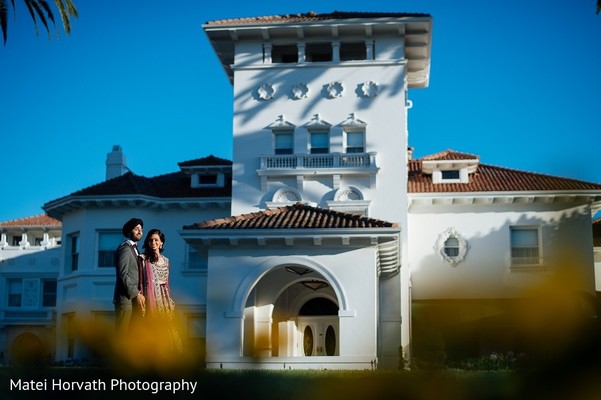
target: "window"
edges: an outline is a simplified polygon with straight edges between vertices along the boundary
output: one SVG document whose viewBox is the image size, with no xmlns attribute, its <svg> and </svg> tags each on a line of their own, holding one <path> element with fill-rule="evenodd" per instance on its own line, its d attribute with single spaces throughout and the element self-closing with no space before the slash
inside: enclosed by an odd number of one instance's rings
<svg viewBox="0 0 601 400">
<path fill-rule="evenodd" d="M 284 155 L 293 153 L 293 132 L 279 132 L 274 134 L 274 151 L 276 155 Z"/>
<path fill-rule="evenodd" d="M 208 171 L 201 171 L 193 173 L 191 177 L 191 187 L 194 188 L 221 187 L 225 187 L 225 175 L 222 171 L 210 170 Z"/>
<path fill-rule="evenodd" d="M 218 177 L 217 174 L 199 174 L 198 178 L 199 182 L 199 185 L 216 185 L 218 181 Z"/>
<path fill-rule="evenodd" d="M 114 267 L 114 254 L 116 249 L 123 240 L 122 232 L 114 231 L 116 232 L 99 232 L 98 239 L 98 262 L 97 266 L 100 268 Z"/>
<path fill-rule="evenodd" d="M 206 269 L 208 265 L 208 257 L 206 253 L 199 252 L 194 248 L 192 246 L 188 246 L 188 268 L 195 270 Z"/>
<path fill-rule="evenodd" d="M 457 257 L 459 254 L 459 241 L 456 237 L 452 236 L 451 236 L 445 241 L 444 246 L 444 250 L 445 254 L 449 257 Z"/>
<path fill-rule="evenodd" d="M 346 132 L 346 153 L 361 153 L 365 152 L 365 137 L 364 132 Z"/>
<path fill-rule="evenodd" d="M 13 236 L 12 242 L 12 246 L 19 246 L 19 244 L 22 240 L 22 236 L 18 235 L 20 236 Z"/>
<path fill-rule="evenodd" d="M 74 234 L 69 236 L 69 243 L 68 252 L 69 256 L 68 259 L 70 263 L 70 268 L 72 272 L 78 270 L 79 247 L 79 234 Z"/>
<path fill-rule="evenodd" d="M 450 227 L 440 234 L 436 242 L 434 247 L 444 262 L 448 263 L 451 267 L 455 267 L 460 263 L 464 261 L 469 247 L 466 239 L 458 232 L 454 228 Z"/>
<path fill-rule="evenodd" d="M 538 228 L 514 227 L 510 227 L 511 255 L 511 263 L 513 266 L 532 265 L 540 265 L 541 263 L 539 244 L 539 232 Z"/>
<path fill-rule="evenodd" d="M 7 305 L 10 307 L 21 307 L 22 303 L 22 279 L 8 279 L 7 283 L 8 283 L 8 299 Z"/>
<path fill-rule="evenodd" d="M 442 180 L 459 180 L 460 178 L 460 174 L 459 170 L 442 170 L 441 172 L 441 176 Z"/>
<path fill-rule="evenodd" d="M 332 47 L 330 43 L 314 43 L 312 44 L 307 44 L 305 50 L 306 61 L 311 62 L 325 62 L 332 61 Z"/>
<path fill-rule="evenodd" d="M 362 42 L 356 43 L 340 43 L 340 61 L 366 60 L 367 58 L 366 49 L 366 45 Z"/>
<path fill-rule="evenodd" d="M 298 53 L 296 45 L 273 45 L 271 51 L 272 63 L 298 63 Z"/>
<path fill-rule="evenodd" d="M 56 307 L 57 283 L 56 279 L 48 279 L 43 281 L 43 290 L 42 307 Z"/>
<path fill-rule="evenodd" d="M 310 152 L 312 154 L 323 154 L 329 152 L 329 136 L 328 132 L 320 131 L 310 132 L 310 147 L 311 145 Z"/>
</svg>

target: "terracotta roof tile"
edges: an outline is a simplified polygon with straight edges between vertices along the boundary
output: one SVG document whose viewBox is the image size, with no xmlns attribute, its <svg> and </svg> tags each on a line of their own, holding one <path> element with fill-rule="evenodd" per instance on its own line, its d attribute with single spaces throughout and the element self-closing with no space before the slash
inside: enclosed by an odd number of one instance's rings
<svg viewBox="0 0 601 400">
<path fill-rule="evenodd" d="M 244 24 L 267 23 L 309 22 L 314 21 L 337 20 L 341 19 L 366 18 L 391 18 L 414 17 L 429 17 L 431 14 L 419 13 L 380 12 L 350 12 L 334 11 L 330 13 L 325 13 L 319 14 L 311 11 L 306 13 L 265 16 L 208 21 L 206 25 L 229 25 Z"/>
<path fill-rule="evenodd" d="M 227 181 L 225 187 L 219 188 L 192 188 L 189 175 L 182 172 L 171 173 L 149 178 L 141 176 L 129 172 L 120 176 L 83 189 L 73 193 L 69 196 L 100 196 L 136 194 L 142 195 L 146 195 L 159 198 L 180 198 L 203 197 L 219 197 L 231 195 L 231 182 Z"/>
<path fill-rule="evenodd" d="M 458 152 L 450 149 L 434 154 L 427 156 L 422 157 L 420 160 L 425 161 L 435 161 L 456 160 L 478 160 L 479 158 L 478 156 L 470 154 Z"/>
<path fill-rule="evenodd" d="M 525 191 L 571 191 L 601 190 L 601 184 L 592 183 L 578 180 L 547 175 L 488 165 L 480 163 L 475 173 L 469 175 L 469 183 L 433 183 L 431 174 L 422 173 L 422 160 L 443 159 L 438 157 L 445 157 L 444 153 L 409 161 L 408 184 L 408 192 L 413 193 L 480 192 Z M 464 153 L 452 153 L 445 156 L 456 156 Z"/>
<path fill-rule="evenodd" d="M 192 225 L 184 226 L 184 229 L 313 229 L 336 228 L 367 228 L 396 227 L 397 224 L 353 214 L 349 214 L 310 206 L 301 203 L 297 203 L 293 205 L 270 210 L 261 211 L 232 217 L 212 220 L 196 223 Z"/>
<path fill-rule="evenodd" d="M 179 167 L 186 166 L 223 166 L 232 165 L 232 161 L 210 155 L 210 156 L 198 159 L 186 161 L 178 163 Z"/>
<path fill-rule="evenodd" d="M 0 227 L 21 227 L 26 226 L 30 227 L 34 226 L 39 227 L 62 227 L 62 222 L 45 214 L 38 215 L 11 220 L 3 222 L 0 222 Z"/>
</svg>

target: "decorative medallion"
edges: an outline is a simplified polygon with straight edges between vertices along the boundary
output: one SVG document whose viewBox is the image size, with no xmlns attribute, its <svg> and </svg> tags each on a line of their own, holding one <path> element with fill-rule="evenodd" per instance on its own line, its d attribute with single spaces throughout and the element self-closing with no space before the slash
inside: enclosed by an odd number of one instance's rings
<svg viewBox="0 0 601 400">
<path fill-rule="evenodd" d="M 268 100 L 272 99 L 275 93 L 275 89 L 274 89 L 272 84 L 267 83 L 262 85 L 258 88 L 257 93 L 260 99 L 264 100 Z"/>
<path fill-rule="evenodd" d="M 275 203 L 291 202 L 295 202 L 302 201 L 302 197 L 300 193 L 296 189 L 289 187 L 285 187 L 277 190 L 272 199 Z"/>
<path fill-rule="evenodd" d="M 434 249 L 442 258 L 445 261 L 454 267 L 464 260 L 468 249 L 468 245 L 466 241 L 453 227 L 449 228 L 441 234 L 435 244 Z"/>
<path fill-rule="evenodd" d="M 362 94 L 366 97 L 374 97 L 378 94 L 379 88 L 378 84 L 377 83 L 372 81 L 369 81 L 362 84 L 361 87 Z"/>
<path fill-rule="evenodd" d="M 337 194 L 335 199 L 338 201 L 350 201 L 363 200 L 363 198 L 361 194 L 357 189 L 351 187 L 341 190 L 339 190 Z"/>
<path fill-rule="evenodd" d="M 303 83 L 298 83 L 292 87 L 292 95 L 293 99 L 297 100 L 305 98 L 309 97 L 308 96 L 309 89 L 307 85 Z"/>
<path fill-rule="evenodd" d="M 333 82 L 329 84 L 328 84 L 326 88 L 327 96 L 330 98 L 334 98 L 341 97 L 343 93 L 344 88 L 341 82 Z"/>
</svg>

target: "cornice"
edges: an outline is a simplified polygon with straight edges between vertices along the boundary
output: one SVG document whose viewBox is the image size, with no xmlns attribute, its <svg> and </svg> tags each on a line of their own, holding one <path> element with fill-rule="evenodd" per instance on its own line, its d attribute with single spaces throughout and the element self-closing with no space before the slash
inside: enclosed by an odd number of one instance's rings
<svg viewBox="0 0 601 400">
<path fill-rule="evenodd" d="M 46 213 L 54 218 L 60 219 L 64 214 L 81 209 L 93 209 L 123 207 L 138 207 L 154 209 L 186 209 L 195 208 L 202 209 L 212 207 L 223 208 L 231 204 L 231 197 L 177 198 L 160 198 L 144 195 L 112 195 L 110 196 L 69 196 L 46 204 L 42 207 Z"/>
<path fill-rule="evenodd" d="M 478 204 L 485 205 L 531 204 L 586 203 L 591 203 L 593 207 L 601 208 L 601 191 L 517 191 L 515 192 L 479 192 L 457 193 L 408 193 L 409 206 L 420 205 L 425 206 L 448 205 L 474 205 Z"/>
</svg>

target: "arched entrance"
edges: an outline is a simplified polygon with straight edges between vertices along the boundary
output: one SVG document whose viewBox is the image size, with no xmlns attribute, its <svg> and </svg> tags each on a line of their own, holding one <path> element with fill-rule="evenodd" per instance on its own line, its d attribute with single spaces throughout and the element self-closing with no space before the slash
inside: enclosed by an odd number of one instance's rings
<svg viewBox="0 0 601 400">
<path fill-rule="evenodd" d="M 10 361 L 12 364 L 33 366 L 37 365 L 41 365 L 44 361 L 48 353 L 46 347 L 40 338 L 34 334 L 27 332 L 28 333 L 23 333 L 17 336 L 13 342 L 11 348 Z"/>
<path fill-rule="evenodd" d="M 255 285 L 246 300 L 244 315 L 243 355 L 257 357 L 292 357 L 338 355 L 339 326 L 338 319 L 339 302 L 335 292 L 326 277 L 313 269 L 300 265 L 279 265 L 266 272 Z"/>
</svg>

